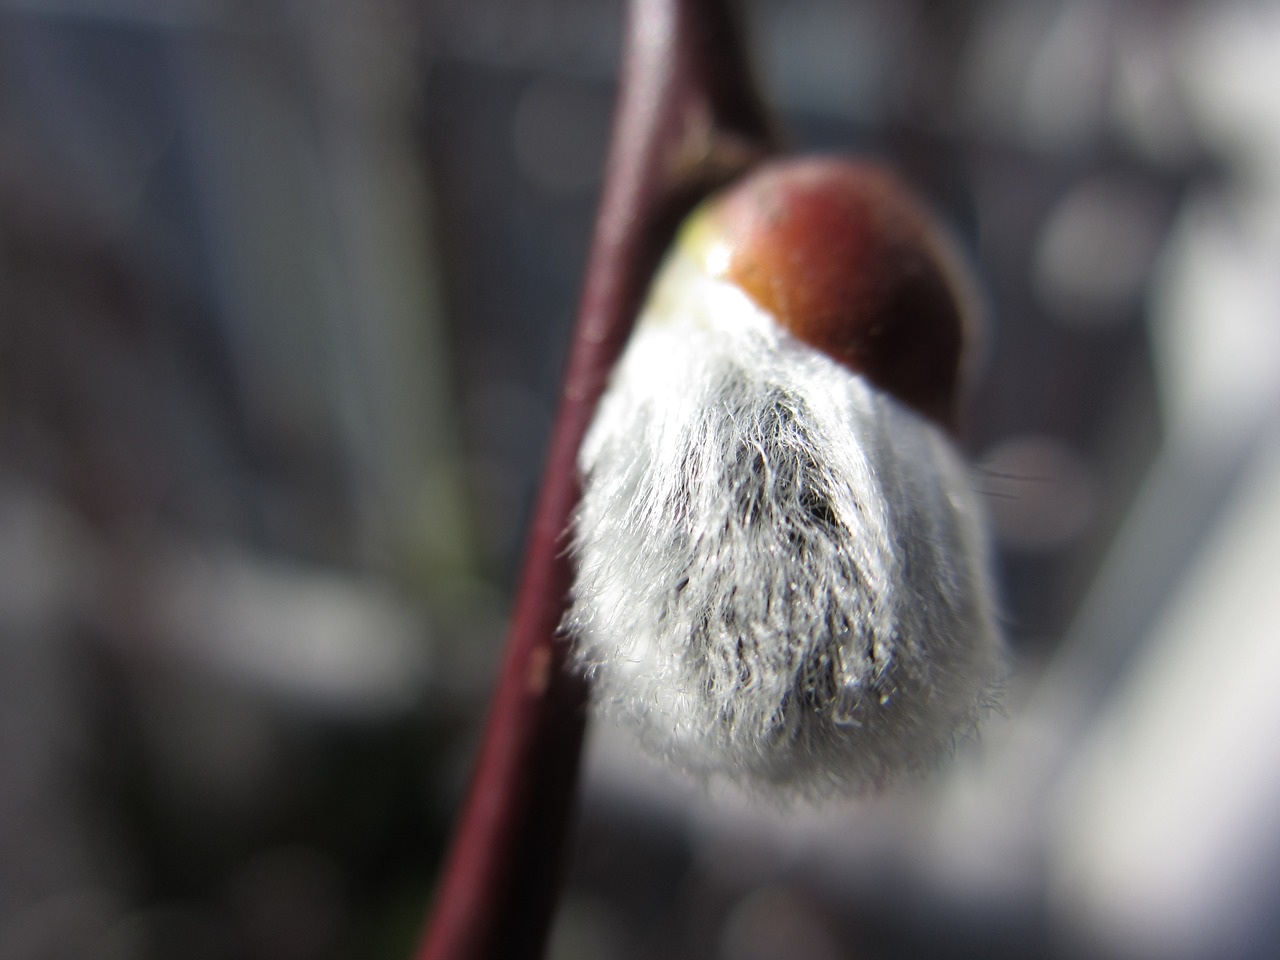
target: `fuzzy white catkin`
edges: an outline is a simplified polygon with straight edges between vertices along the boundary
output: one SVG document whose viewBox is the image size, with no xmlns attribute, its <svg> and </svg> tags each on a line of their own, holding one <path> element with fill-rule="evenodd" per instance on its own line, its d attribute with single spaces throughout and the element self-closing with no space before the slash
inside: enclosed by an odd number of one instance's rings
<svg viewBox="0 0 1280 960">
<path fill-rule="evenodd" d="M 931 767 L 974 722 L 988 702 L 1001 665 L 1001 645 L 987 584 L 985 541 L 964 464 L 941 429 L 860 377 L 787 333 L 735 286 L 705 276 L 691 258 L 676 253 L 665 267 L 600 406 L 579 456 L 585 489 L 573 532 L 578 574 L 566 623 L 579 663 L 593 675 L 596 705 L 606 716 L 638 726 L 643 745 L 694 772 L 724 774 L 750 788 L 811 796 L 877 787 L 905 772 Z"/>
</svg>

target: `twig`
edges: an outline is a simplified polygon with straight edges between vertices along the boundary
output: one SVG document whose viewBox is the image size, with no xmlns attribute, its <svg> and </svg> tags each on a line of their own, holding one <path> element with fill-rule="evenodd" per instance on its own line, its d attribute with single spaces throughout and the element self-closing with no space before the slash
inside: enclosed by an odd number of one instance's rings
<svg viewBox="0 0 1280 960">
<path fill-rule="evenodd" d="M 594 408 L 627 337 L 651 276 L 680 219 L 706 194 L 763 157 L 774 142 L 749 74 L 735 19 L 726 0 L 631 0 L 628 12 L 624 71 L 607 173 L 578 319 L 539 498 L 530 531 L 514 614 L 484 737 L 468 795 L 438 889 L 434 911 L 418 951 L 418 960 L 507 960 L 540 956 L 557 891 L 561 850 L 575 786 L 585 719 L 586 683 L 566 666 L 566 648 L 558 632 L 573 574 L 564 536 L 579 496 L 576 456 Z"/>
</svg>

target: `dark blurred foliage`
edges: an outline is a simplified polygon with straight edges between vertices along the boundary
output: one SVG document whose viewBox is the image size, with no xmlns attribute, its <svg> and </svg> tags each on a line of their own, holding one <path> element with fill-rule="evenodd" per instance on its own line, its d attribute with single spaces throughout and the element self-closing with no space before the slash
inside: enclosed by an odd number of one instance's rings
<svg viewBox="0 0 1280 960">
<path fill-rule="evenodd" d="M 620 37 L 620 4 L 581 0 L 445 2 L 18 0 L 0 6 L 0 958 L 406 958 L 426 906 L 482 717 L 589 241 L 611 116 Z M 952 223 L 983 277 L 990 315 L 964 435 L 994 517 L 1003 604 L 1019 669 L 1031 676 L 1055 657 L 1163 442 L 1148 320 L 1152 272 L 1186 198 L 1225 179 L 1224 157 L 1195 132 L 1172 41 L 1199 6 L 1189 3 L 759 0 L 746 11 L 763 87 L 797 148 L 872 152 L 895 161 Z M 1086 951 L 1052 921 L 1045 880 L 979 912 L 923 883 L 908 862 L 882 851 L 834 873 L 704 830 L 590 766 L 555 956 L 566 958 L 1056 956 Z M 1144 632 L 1182 570 L 1173 556 L 1137 624 Z"/>
</svg>

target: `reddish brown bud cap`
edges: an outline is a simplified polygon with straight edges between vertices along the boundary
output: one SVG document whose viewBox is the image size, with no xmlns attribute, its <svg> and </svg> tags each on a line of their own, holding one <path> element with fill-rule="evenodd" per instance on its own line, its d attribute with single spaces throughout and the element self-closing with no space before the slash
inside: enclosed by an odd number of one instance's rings
<svg viewBox="0 0 1280 960">
<path fill-rule="evenodd" d="M 902 181 L 881 166 L 836 157 L 769 162 L 709 201 L 690 224 L 683 241 L 712 274 L 736 284 L 795 336 L 819 349 L 909 405 L 947 427 L 954 426 L 956 394 L 967 328 L 972 323 L 971 284 L 948 239 Z"/>
</svg>

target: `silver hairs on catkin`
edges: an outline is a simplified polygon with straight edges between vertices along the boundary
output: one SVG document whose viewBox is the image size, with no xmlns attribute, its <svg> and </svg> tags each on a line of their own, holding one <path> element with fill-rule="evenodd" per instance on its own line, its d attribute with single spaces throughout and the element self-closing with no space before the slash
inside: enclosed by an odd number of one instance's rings
<svg viewBox="0 0 1280 960">
<path fill-rule="evenodd" d="M 604 715 L 639 726 L 644 745 L 691 770 L 726 775 L 744 784 L 812 796 L 879 786 L 901 773 L 930 767 L 978 717 L 998 676 L 1001 645 L 988 592 L 984 541 L 965 467 L 939 427 L 783 330 L 736 287 L 704 276 L 676 259 L 660 282 L 616 371 L 580 454 L 585 489 L 573 533 L 579 571 L 566 624 L 579 661 L 593 676 L 596 703 Z"/>
</svg>

